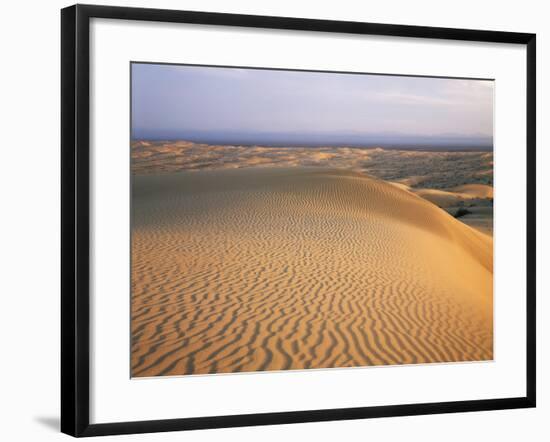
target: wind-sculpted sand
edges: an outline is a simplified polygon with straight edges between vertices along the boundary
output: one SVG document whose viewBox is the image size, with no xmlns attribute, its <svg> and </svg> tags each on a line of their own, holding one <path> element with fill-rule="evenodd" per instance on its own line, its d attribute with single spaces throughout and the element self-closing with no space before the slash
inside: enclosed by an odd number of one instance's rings
<svg viewBox="0 0 550 442">
<path fill-rule="evenodd" d="M 450 213 L 455 215 L 461 208 L 468 207 L 469 213 L 460 217 L 460 221 L 492 236 L 493 226 L 493 153 L 485 151 L 431 151 L 352 147 L 327 146 L 313 147 L 284 147 L 211 145 L 182 140 L 178 141 L 156 141 L 134 140 L 131 147 L 133 175 L 166 174 L 184 171 L 216 170 L 257 167 L 273 168 L 288 167 L 314 167 L 333 168 L 362 173 L 387 181 L 424 198 Z"/>
<path fill-rule="evenodd" d="M 446 190 L 441 190 L 430 188 L 414 188 L 400 182 L 392 182 L 394 186 L 419 196 L 431 202 L 451 214 L 455 215 L 460 214 L 460 220 L 466 224 L 476 229 L 481 232 L 492 236 L 493 232 L 493 187 L 481 184 L 470 184 L 459 186 Z"/>
<path fill-rule="evenodd" d="M 424 363 L 491 360 L 493 356 L 492 238 L 467 226 L 433 204 L 409 191 L 357 172 L 319 168 L 295 167 L 191 171 L 160 175 L 134 175 L 132 189 L 132 377 L 153 376 Z"/>
</svg>

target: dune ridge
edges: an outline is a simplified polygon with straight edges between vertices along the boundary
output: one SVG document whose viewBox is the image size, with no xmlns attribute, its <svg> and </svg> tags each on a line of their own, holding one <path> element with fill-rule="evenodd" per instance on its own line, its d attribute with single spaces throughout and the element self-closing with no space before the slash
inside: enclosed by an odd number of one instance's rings
<svg viewBox="0 0 550 442">
<path fill-rule="evenodd" d="M 397 182 L 389 182 L 391 185 L 427 200 L 451 214 L 456 214 L 463 210 L 460 220 L 466 224 L 484 234 L 491 236 L 493 235 L 493 187 L 488 185 L 480 184 L 468 184 L 446 189 L 422 188 L 415 188 L 402 180 Z"/>
<path fill-rule="evenodd" d="M 131 372 L 134 377 L 252 371 L 491 360 L 493 356 L 492 238 L 465 225 L 431 203 L 396 186 L 360 173 L 331 169 L 296 167 L 211 170 L 133 177 L 132 238 L 132 347 Z"/>
</svg>

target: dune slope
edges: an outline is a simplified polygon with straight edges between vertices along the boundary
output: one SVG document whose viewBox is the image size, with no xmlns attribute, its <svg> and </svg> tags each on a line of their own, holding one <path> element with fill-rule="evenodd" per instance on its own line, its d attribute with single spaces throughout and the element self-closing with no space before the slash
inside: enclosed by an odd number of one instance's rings
<svg viewBox="0 0 550 442">
<path fill-rule="evenodd" d="M 486 360 L 493 358 L 492 289 L 492 239 L 468 227 L 429 202 L 395 186 L 351 172 L 296 167 L 187 172 L 161 176 L 133 176 L 132 275 L 132 376 L 182 375 L 227 372 Z"/>
</svg>

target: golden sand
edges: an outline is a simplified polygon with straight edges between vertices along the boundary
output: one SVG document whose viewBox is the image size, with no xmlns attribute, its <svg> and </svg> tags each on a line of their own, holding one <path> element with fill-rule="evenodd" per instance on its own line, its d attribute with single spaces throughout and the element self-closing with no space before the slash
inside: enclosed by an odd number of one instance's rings
<svg viewBox="0 0 550 442">
<path fill-rule="evenodd" d="M 184 172 L 161 176 L 133 176 L 132 275 L 132 376 L 178 375 L 249 371 L 490 360 L 493 356 L 492 238 L 467 226 L 433 204 L 404 189 L 357 173 L 338 170 L 295 167 Z"/>
</svg>

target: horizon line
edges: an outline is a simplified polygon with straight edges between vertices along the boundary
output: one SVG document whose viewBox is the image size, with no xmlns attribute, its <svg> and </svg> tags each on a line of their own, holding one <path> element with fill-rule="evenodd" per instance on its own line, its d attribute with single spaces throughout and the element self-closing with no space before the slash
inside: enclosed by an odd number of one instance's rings
<svg viewBox="0 0 550 442">
<path fill-rule="evenodd" d="M 130 142 L 187 142 L 197 144 L 202 144 L 212 146 L 241 147 L 287 148 L 346 148 L 373 149 L 378 148 L 390 150 L 396 150 L 400 149 L 409 150 L 416 150 L 445 151 L 449 150 L 466 152 L 471 151 L 494 151 L 494 143 L 488 144 L 476 144 L 448 143 L 388 143 L 386 142 L 376 143 L 280 143 L 232 142 L 228 141 L 212 142 L 201 140 L 201 141 L 188 138 L 170 137 L 163 138 L 151 137 L 130 137 Z"/>
</svg>

